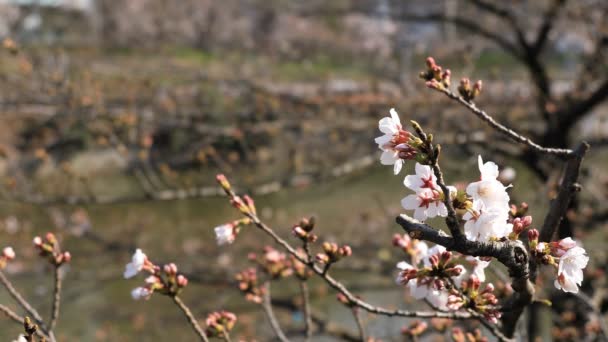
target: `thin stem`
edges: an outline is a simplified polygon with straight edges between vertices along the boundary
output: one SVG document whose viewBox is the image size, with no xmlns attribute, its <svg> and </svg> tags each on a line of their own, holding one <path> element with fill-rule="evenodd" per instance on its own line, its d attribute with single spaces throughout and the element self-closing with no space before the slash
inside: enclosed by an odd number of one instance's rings
<svg viewBox="0 0 608 342">
<path fill-rule="evenodd" d="M 490 125 L 494 129 L 516 142 L 527 146 L 535 151 L 546 154 L 550 154 L 562 157 L 567 157 L 575 153 L 570 149 L 565 149 L 544 147 L 534 142 L 530 139 L 499 123 L 484 111 L 478 108 L 473 102 L 469 102 L 449 89 L 446 88 L 436 89 L 436 90 L 445 94 L 451 99 L 456 101 L 461 104 L 483 121 Z"/>
<path fill-rule="evenodd" d="M 54 302 L 53 300 L 51 319 L 49 325 L 49 332 L 53 331 L 56 325 L 57 321 L 59 317 L 60 309 L 60 305 L 62 286 L 62 281 L 60 269 L 60 265 L 56 265 L 54 268 Z"/>
<path fill-rule="evenodd" d="M 309 341 L 312 337 L 312 331 L 313 327 L 311 311 L 308 285 L 305 280 L 300 280 L 300 286 L 302 297 L 305 326 L 305 331 L 306 341 Z"/>
<path fill-rule="evenodd" d="M 264 289 L 262 306 L 272 328 L 272 329 L 279 340 L 283 342 L 287 342 L 289 341 L 283 332 L 274 314 L 271 303 L 270 282 L 267 282 L 263 285 Z"/>
<path fill-rule="evenodd" d="M 7 306 L 0 304 L 0 311 L 13 321 L 21 325 L 23 325 L 25 320 L 24 318 L 20 316 L 9 308 Z M 52 341 L 54 341 L 54 337 L 52 338 L 48 337 L 48 336 L 38 329 L 35 334 L 42 338 L 47 338 Z"/>
<path fill-rule="evenodd" d="M 0 281 L 8 291 L 11 296 L 26 312 L 32 316 L 37 323 L 41 326 L 43 326 L 43 321 L 41 316 L 23 297 L 15 288 L 1 270 L 0 272 Z"/>
<path fill-rule="evenodd" d="M 359 332 L 360 340 L 363 342 L 367 341 L 366 340 L 366 335 L 364 325 L 357 307 L 353 307 L 351 311 L 355 320 Z"/>
<path fill-rule="evenodd" d="M 224 341 L 229 342 L 231 342 L 232 341 L 228 332 L 229 331 L 224 331 L 223 333 L 223 337 Z"/>
<path fill-rule="evenodd" d="M 202 341 L 209 342 L 209 341 L 205 333 L 198 323 L 196 319 L 190 310 L 177 295 L 171 297 L 175 304 L 179 307 L 186 317 L 188 321 L 192 327 L 199 336 Z"/>
</svg>

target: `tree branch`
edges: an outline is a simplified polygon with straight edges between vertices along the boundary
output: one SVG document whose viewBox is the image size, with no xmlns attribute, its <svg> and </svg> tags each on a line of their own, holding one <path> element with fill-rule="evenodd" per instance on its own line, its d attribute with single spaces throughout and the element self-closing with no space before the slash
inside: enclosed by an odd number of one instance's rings
<svg viewBox="0 0 608 342">
<path fill-rule="evenodd" d="M 201 341 L 210 342 L 204 331 L 200 326 L 198 322 L 190 310 L 181 299 L 181 298 L 176 295 L 171 297 L 175 304 L 179 307 L 186 317 L 188 321 L 199 337 L 200 337 Z"/>
<path fill-rule="evenodd" d="M 285 342 L 289 342 L 289 339 L 285 335 L 281 328 L 279 323 L 275 316 L 272 308 L 270 288 L 270 282 L 266 282 L 263 286 L 263 296 L 262 307 L 268 319 L 272 329 L 275 334 L 280 341 Z"/>
<path fill-rule="evenodd" d="M 498 122 L 484 111 L 478 108 L 474 103 L 466 101 L 465 99 L 448 89 L 442 88 L 444 89 L 435 89 L 444 94 L 462 105 L 479 118 L 491 126 L 492 128 L 506 136 L 510 139 L 516 142 L 524 145 L 537 152 L 555 155 L 561 157 L 567 157 L 575 153 L 571 150 L 567 149 L 544 147 L 534 142 L 530 139 L 503 125 Z"/>
</svg>

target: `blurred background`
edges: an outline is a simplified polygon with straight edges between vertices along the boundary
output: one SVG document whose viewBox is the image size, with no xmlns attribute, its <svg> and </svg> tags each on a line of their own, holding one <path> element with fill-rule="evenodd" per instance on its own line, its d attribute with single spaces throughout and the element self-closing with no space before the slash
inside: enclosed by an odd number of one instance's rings
<svg viewBox="0 0 608 342">
<path fill-rule="evenodd" d="M 477 104 L 500 121 L 546 146 L 573 147 L 584 138 L 593 145 L 581 177 L 583 189 L 560 227 L 559 235 L 580 238 L 594 260 L 583 289 L 593 305 L 592 311 L 571 296 L 554 293 L 548 277 L 540 297 L 555 300 L 552 309 L 540 308 L 543 319 L 528 319 L 530 336 L 567 340 L 593 336 L 593 322 L 604 320 L 607 308 L 605 243 L 608 238 L 608 148 L 608 2 L 601 0 L 490 1 L 486 0 L 306 0 L 0 0 L 0 242 L 15 247 L 19 258 L 5 271 L 43 313 L 50 311 L 51 274 L 38 260 L 30 243 L 33 235 L 55 230 L 74 258 L 65 276 L 64 302 L 57 335 L 61 341 L 133 341 L 194 340 L 179 311 L 163 296 L 154 296 L 147 302 L 133 302 L 129 291 L 142 280 L 122 280 L 122 272 L 136 246 L 143 249 L 155 262 L 176 262 L 192 281 L 183 298 L 201 320 L 212 310 L 227 309 L 240 315 L 234 337 L 269 341 L 270 330 L 257 306 L 245 301 L 235 285 L 234 274 L 249 265 L 246 255 L 271 242 L 252 228 L 243 230 L 234 245 L 217 248 L 212 227 L 239 217 L 216 187 L 214 174 L 224 172 L 240 191 L 255 196 L 261 216 L 286 238 L 301 217 L 315 215 L 320 239 L 352 244 L 355 257 L 336 266 L 335 274 L 368 301 L 390 307 L 419 308 L 394 282 L 394 265 L 404 257 L 391 246 L 391 236 L 402 231 L 393 221 L 407 192 L 390 167 L 379 166 L 377 122 L 394 106 L 404 122 L 414 118 L 444 146 L 443 165 L 449 182 L 460 186 L 477 179 L 477 153 L 501 165 L 504 182 L 513 184 L 511 199 L 528 202 L 536 225 L 542 221 L 549 198 L 555 194 L 561 163 L 507 142 L 464 109 L 425 87 L 417 76 L 429 54 L 441 65 L 452 69 L 454 83 L 462 77 L 484 80 L 484 90 Z M 319 281 L 311 282 L 314 311 L 319 318 L 332 317 L 332 325 L 319 327 L 317 339 L 330 341 L 357 335 L 350 312 L 335 300 L 335 294 Z M 303 326 L 296 280 L 289 279 L 274 285 L 277 310 L 287 332 L 297 335 Z M 386 341 L 400 341 L 399 330 L 408 320 L 363 315 L 371 335 Z M 13 339 L 22 329 L 4 318 L 0 322 L 0 340 Z M 8 295 L 0 290 L 0 302 L 9 303 Z M 427 340 L 441 340 L 442 334 L 430 334 Z"/>
</svg>

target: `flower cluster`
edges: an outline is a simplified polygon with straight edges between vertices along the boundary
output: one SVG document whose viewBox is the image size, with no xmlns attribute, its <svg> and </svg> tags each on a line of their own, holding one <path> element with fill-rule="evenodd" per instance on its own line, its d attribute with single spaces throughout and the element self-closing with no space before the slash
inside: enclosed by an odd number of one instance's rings
<svg viewBox="0 0 608 342">
<path fill-rule="evenodd" d="M 570 237 L 556 241 L 547 243 L 538 241 L 539 234 L 537 230 L 533 229 L 528 232 L 530 248 L 533 254 L 540 263 L 551 265 L 557 268 L 557 277 L 553 284 L 556 288 L 565 292 L 578 293 L 579 287 L 582 283 L 583 279 L 583 270 L 588 264 L 589 258 L 584 248 L 578 246 L 577 242 Z"/>
<path fill-rule="evenodd" d="M 71 260 L 71 255 L 69 251 L 62 251 L 60 247 L 59 242 L 55 235 L 50 232 L 46 234 L 44 239 L 37 235 L 33 240 L 33 244 L 38 251 L 40 256 L 47 259 L 54 266 L 58 267 L 65 263 L 69 263 Z"/>
<path fill-rule="evenodd" d="M 497 308 L 498 300 L 494 292 L 495 288 L 493 284 L 489 282 L 480 292 L 481 282 L 476 276 L 471 276 L 468 281 L 462 283 L 460 290 L 452 289 L 452 290 L 449 296 L 447 305 L 450 310 L 458 310 L 464 307 L 474 310 L 484 315 L 485 318 L 490 322 L 496 324 L 501 316 L 501 312 Z"/>
<path fill-rule="evenodd" d="M 449 87 L 451 82 L 451 71 L 448 69 L 444 70 L 441 66 L 437 65 L 433 57 L 429 57 L 425 60 L 426 64 L 427 70 L 420 72 L 419 77 L 426 81 L 426 85 L 430 88 L 435 89 L 444 89 Z"/>
<path fill-rule="evenodd" d="M 437 245 L 431 248 L 427 247 L 425 242 L 419 242 L 418 245 L 420 249 L 419 254 L 422 261 L 422 266 L 415 262 L 411 264 L 405 261 L 398 263 L 397 267 L 400 271 L 396 279 L 397 284 L 407 286 L 412 296 L 417 299 L 426 299 L 435 307 L 443 310 L 447 310 L 448 288 L 453 284 L 459 287 L 467 270 L 462 265 L 458 265 L 454 262 L 452 253 L 446 250 L 443 246 Z"/>
<path fill-rule="evenodd" d="M 123 275 L 125 279 L 131 278 L 142 272 L 146 272 L 150 274 L 145 279 L 145 285 L 133 289 L 131 293 L 133 299 L 137 300 L 150 298 L 154 292 L 169 296 L 175 296 L 184 288 L 188 285 L 188 280 L 184 275 L 179 273 L 177 266 L 172 262 L 161 267 L 151 262 L 141 249 L 137 249 L 133 255 L 130 263 L 126 264 L 124 273 Z"/>
<path fill-rule="evenodd" d="M 16 256 L 16 255 L 12 247 L 8 246 L 3 249 L 1 254 L 0 255 L 0 270 L 4 269 L 8 263 L 8 262 L 13 260 Z"/>
<path fill-rule="evenodd" d="M 311 242 L 315 242 L 318 237 L 314 234 L 312 232 L 315 226 L 316 221 L 314 217 L 308 218 L 302 218 L 299 223 L 292 228 L 293 235 L 297 237 L 306 243 Z"/>
<path fill-rule="evenodd" d="M 462 98 L 468 102 L 474 100 L 481 93 L 482 89 L 482 81 L 480 80 L 476 81 L 472 86 L 471 81 L 467 78 L 462 78 L 458 87 L 458 91 Z"/>
<path fill-rule="evenodd" d="M 233 328 L 237 320 L 237 317 L 234 313 L 226 311 L 221 311 L 217 312 L 213 312 L 208 315 L 205 321 L 207 326 L 205 333 L 208 337 L 213 337 L 222 338 L 226 339 L 228 334 Z"/>
<path fill-rule="evenodd" d="M 464 229 L 466 237 L 473 241 L 489 241 L 492 239 L 499 239 L 508 236 L 513 230 L 513 224 L 509 223 L 509 214 L 510 210 L 509 201 L 510 199 L 505 187 L 497 178 L 499 174 L 498 167 L 495 163 L 491 162 L 484 163 L 480 155 L 478 158 L 478 164 L 481 175 L 481 179 L 468 185 L 465 191 L 471 200 L 471 204 L 463 216 L 465 222 Z"/>
<path fill-rule="evenodd" d="M 258 304 L 262 302 L 262 297 L 265 292 L 265 288 L 259 286 L 259 280 L 256 268 L 251 267 L 242 271 L 235 276 L 235 278 L 238 282 L 238 286 L 241 292 L 244 292 L 246 300 L 253 302 Z"/>
<path fill-rule="evenodd" d="M 380 160 L 383 165 L 394 165 L 394 175 L 398 174 L 401 170 L 405 160 L 410 160 L 415 159 L 419 152 L 418 149 L 421 144 L 421 140 L 402 128 L 400 119 L 395 109 L 390 109 L 390 117 L 382 118 L 379 122 L 379 129 L 384 135 L 376 138 L 375 141 L 382 152 Z"/>
<path fill-rule="evenodd" d="M 277 279 L 287 277 L 293 274 L 292 264 L 290 259 L 286 255 L 286 254 L 278 251 L 270 246 L 267 246 L 263 248 L 264 254 L 260 257 L 253 253 L 249 253 L 249 259 L 258 263 L 261 269 L 272 279 Z"/>
<path fill-rule="evenodd" d="M 322 246 L 324 251 L 323 253 L 319 253 L 314 257 L 317 261 L 323 264 L 328 265 L 332 264 L 340 260 L 345 257 L 352 256 L 352 251 L 351 247 L 347 245 L 339 246 L 336 243 L 324 242 Z"/>
</svg>

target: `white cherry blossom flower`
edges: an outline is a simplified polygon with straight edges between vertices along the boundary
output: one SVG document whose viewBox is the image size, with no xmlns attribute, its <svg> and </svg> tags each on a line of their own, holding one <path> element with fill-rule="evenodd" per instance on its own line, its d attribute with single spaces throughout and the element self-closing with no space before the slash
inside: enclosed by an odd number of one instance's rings
<svg viewBox="0 0 608 342">
<path fill-rule="evenodd" d="M 423 188 L 438 189 L 438 186 L 436 182 L 436 178 L 430 166 L 417 163 L 415 165 L 415 175 L 409 175 L 405 177 L 404 181 L 404 185 L 408 188 L 414 191 L 417 191 Z"/>
<path fill-rule="evenodd" d="M 480 181 L 469 184 L 466 189 L 467 194 L 472 197 L 474 201 L 481 201 L 486 208 L 498 208 L 507 214 L 509 209 L 509 201 L 510 199 L 505 187 L 497 178 L 499 174 L 497 165 L 491 161 L 484 164 L 481 156 L 479 156 L 478 161 L 481 177 Z"/>
<path fill-rule="evenodd" d="M 10 247 L 5 247 L 2 251 L 2 256 L 6 258 L 7 260 L 11 260 L 15 258 L 16 255 L 14 250 L 13 248 L 9 246 Z"/>
<path fill-rule="evenodd" d="M 485 282 L 486 278 L 485 273 L 485 269 L 490 265 L 490 261 L 486 261 L 481 259 L 478 257 L 474 257 L 468 256 L 466 259 L 471 262 L 472 262 L 474 266 L 473 268 L 472 275 L 476 277 L 481 282 Z"/>
<path fill-rule="evenodd" d="M 150 290 L 144 287 L 137 287 L 131 291 L 131 295 L 134 300 L 149 299 L 152 293 Z"/>
<path fill-rule="evenodd" d="M 413 195 L 409 195 L 402 199 L 401 203 L 404 209 L 410 210 L 414 210 L 414 217 L 416 220 L 423 221 L 428 218 L 432 218 L 437 216 L 446 217 L 448 213 L 446 207 L 437 190 L 432 190 L 427 188 L 423 188 Z"/>
<path fill-rule="evenodd" d="M 578 293 L 579 289 L 578 287 L 582 284 L 583 278 L 583 269 L 588 265 L 589 258 L 586 254 L 586 251 L 581 247 L 576 246 L 570 249 L 560 257 L 558 268 L 558 276 L 554 283 L 556 288 L 565 292 Z"/>
<path fill-rule="evenodd" d="M 491 237 L 498 238 L 508 236 L 513 228 L 513 224 L 507 223 L 508 213 L 507 209 L 494 207 L 490 208 L 486 207 L 484 203 L 480 201 L 474 201 L 472 209 L 463 215 L 463 219 L 466 221 L 464 226 L 465 236 L 469 239 L 475 241 L 488 241 Z"/>
<path fill-rule="evenodd" d="M 410 133 L 402 129 L 402 126 L 398 115 L 393 107 L 390 111 L 390 117 L 385 117 L 379 121 L 379 129 L 384 135 L 376 138 L 375 141 L 383 152 L 380 158 L 381 164 L 386 165 L 394 165 L 394 174 L 398 174 L 401 170 L 405 159 L 411 159 L 415 154 L 415 150 L 407 144 L 409 140 Z"/>
<path fill-rule="evenodd" d="M 28 342 L 28 341 L 24 335 L 22 334 L 20 334 L 17 339 L 18 340 L 13 340 L 13 342 Z"/>
<path fill-rule="evenodd" d="M 236 237 L 235 235 L 234 226 L 233 224 L 228 223 L 215 227 L 214 229 L 216 237 L 217 244 L 219 245 L 230 244 L 234 242 Z"/>
<path fill-rule="evenodd" d="M 137 249 L 132 257 L 132 261 L 126 265 L 124 273 L 124 278 L 126 279 L 131 278 L 138 274 L 144 267 L 147 257 L 142 251 L 141 249 Z"/>
</svg>

